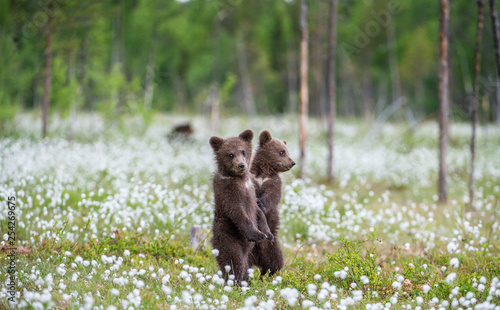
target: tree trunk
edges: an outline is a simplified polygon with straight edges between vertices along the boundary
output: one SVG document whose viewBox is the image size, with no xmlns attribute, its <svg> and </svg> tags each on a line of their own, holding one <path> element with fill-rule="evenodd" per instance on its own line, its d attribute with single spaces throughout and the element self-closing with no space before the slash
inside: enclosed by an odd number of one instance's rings
<svg viewBox="0 0 500 310">
<path fill-rule="evenodd" d="M 45 137 L 48 131 L 48 115 L 50 104 L 50 95 L 52 79 L 52 46 L 53 24 L 52 3 L 48 3 L 48 20 L 46 28 L 46 37 L 45 60 L 44 85 L 44 88 L 42 104 L 42 136 Z"/>
<path fill-rule="evenodd" d="M 112 44 L 111 67 L 111 71 L 116 66 L 118 66 L 120 74 L 124 76 L 124 53 L 123 30 L 123 16 L 124 12 L 123 5 L 123 1 L 119 0 L 117 6 L 119 7 L 119 11 L 113 19 L 113 31 Z M 112 99 L 114 103 L 115 108 L 115 112 L 119 115 L 124 112 L 125 104 L 125 95 L 123 91 L 120 87 L 113 95 Z"/>
<path fill-rule="evenodd" d="M 87 74 L 88 54 L 89 38 L 90 26 L 86 22 L 84 29 L 84 35 L 82 39 L 80 47 L 77 53 L 78 57 L 77 77 L 77 81 L 81 88 L 80 93 L 82 97 L 83 104 L 83 108 L 89 110 L 93 109 L 92 104 L 93 99 L 91 93 L 89 89 L 89 83 L 87 79 Z"/>
<path fill-rule="evenodd" d="M 362 87 L 363 91 L 362 92 L 363 104 L 361 113 L 366 121 L 371 121 L 373 118 L 374 96 L 373 81 L 371 74 L 368 72 L 364 72 L 362 80 Z M 364 50 L 363 57 L 363 62 L 367 69 L 371 66 L 371 51 Z"/>
<path fill-rule="evenodd" d="M 308 34 L 307 11 L 307 0 L 301 0 L 300 19 L 301 40 L 300 47 L 300 90 L 299 121 L 299 137 L 300 159 L 300 168 L 299 177 L 304 177 L 306 153 L 307 129 L 308 107 Z"/>
<path fill-rule="evenodd" d="M 209 98 L 208 100 L 210 104 L 210 116 L 211 114 L 210 122 L 210 126 L 211 134 L 214 135 L 218 134 L 219 128 L 219 120 L 220 114 L 219 109 L 220 97 L 219 90 L 217 86 L 214 86 L 210 89 Z"/>
<path fill-rule="evenodd" d="M 438 183 L 439 201 L 443 203 L 447 201 L 447 183 L 446 179 L 447 175 L 447 169 L 446 158 L 448 138 L 448 115 L 449 105 L 448 107 L 449 95 L 448 87 L 449 82 L 448 61 L 448 44 L 449 22 L 449 0 L 440 0 L 440 28 L 439 39 L 440 43 L 439 48 L 439 114 L 438 118 L 439 124 L 439 174 Z"/>
<path fill-rule="evenodd" d="M 326 115 L 326 89 L 324 72 L 324 65 L 323 46 L 322 41 L 323 37 L 318 34 L 318 38 L 313 41 L 311 38 L 311 71 L 314 81 L 313 91 L 310 98 L 311 102 L 310 109 L 312 114 L 316 116 L 322 117 Z"/>
<path fill-rule="evenodd" d="M 328 129 L 328 180 L 331 184 L 335 179 L 334 167 L 334 129 L 336 117 L 336 82 L 335 78 L 336 64 L 336 44 L 337 22 L 336 18 L 337 14 L 337 0 L 330 0 L 329 33 L 328 65 L 328 94 L 329 106 Z"/>
<path fill-rule="evenodd" d="M 469 194 L 471 206 L 473 201 L 475 184 L 474 179 L 475 151 L 476 127 L 478 120 L 477 112 L 479 96 L 479 78 L 480 70 L 481 50 L 482 34 L 484 22 L 484 0 L 477 0 L 478 10 L 477 32 L 476 35 L 475 60 L 474 75 L 474 94 L 470 109 L 471 109 L 471 119 L 472 131 L 470 145 L 471 157 L 470 161 L 469 182 Z"/>
<path fill-rule="evenodd" d="M 246 51 L 245 39 L 243 34 L 239 34 L 237 40 L 237 55 L 238 65 L 241 76 L 241 84 L 243 96 L 243 109 L 246 115 L 254 115 L 256 111 L 255 110 L 255 103 L 252 84 L 248 67 L 248 63 Z"/>
<path fill-rule="evenodd" d="M 401 95 L 401 89 L 396 49 L 396 38 L 394 20 L 393 18 L 386 27 L 387 33 L 387 41 L 389 61 L 390 75 L 391 81 L 392 99 L 392 103 L 398 100 L 402 100 Z M 395 115 L 398 121 L 401 121 L 403 118 L 403 108 Z"/>
<path fill-rule="evenodd" d="M 327 112 L 327 90 L 326 79 L 327 79 L 325 67 L 325 46 L 324 42 L 325 38 L 328 34 L 328 24 L 321 22 L 319 22 L 311 33 L 310 39 L 310 50 L 309 52 L 311 56 L 310 69 L 313 80 L 312 81 L 312 87 L 313 91 L 310 94 L 310 104 L 309 110 L 312 115 L 322 118 L 328 115 Z M 313 17 L 314 20 L 323 21 L 328 19 L 328 10 L 326 10 L 327 3 L 321 1 L 317 2 L 318 8 L 315 15 Z"/>
<path fill-rule="evenodd" d="M 292 112 L 294 113 L 297 109 L 297 84 L 298 86 L 297 77 L 297 60 L 296 53 L 293 49 L 289 47 L 287 53 L 287 72 L 288 94 L 288 112 Z"/>
<path fill-rule="evenodd" d="M 491 21 L 492 26 L 495 51 L 495 57 L 497 68 L 497 76 L 498 80 L 497 85 L 497 97 L 496 110 L 497 122 L 500 127 L 500 28 L 497 11 L 496 6 L 496 0 L 490 0 L 490 14 L 492 22 Z"/>
<path fill-rule="evenodd" d="M 496 98 L 495 113 L 496 121 L 498 126 L 500 127 L 500 77 L 497 77 L 496 86 Z"/>
<path fill-rule="evenodd" d="M 144 102 L 146 110 L 151 110 L 152 106 L 154 91 L 155 68 L 156 66 L 156 51 L 157 39 L 154 34 L 151 44 L 149 53 L 148 62 L 146 68 L 145 88 L 144 97 Z"/>
</svg>

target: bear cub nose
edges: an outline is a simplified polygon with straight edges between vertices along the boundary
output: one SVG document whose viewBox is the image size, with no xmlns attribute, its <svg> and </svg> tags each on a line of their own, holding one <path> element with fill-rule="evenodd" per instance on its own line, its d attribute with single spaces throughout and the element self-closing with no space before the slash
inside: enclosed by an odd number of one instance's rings
<svg viewBox="0 0 500 310">
<path fill-rule="evenodd" d="M 293 166 L 297 164 L 293 161 L 291 165 Z"/>
<path fill-rule="evenodd" d="M 238 167 L 241 169 L 245 168 L 245 164 L 244 163 L 240 163 L 239 162 Z"/>
</svg>

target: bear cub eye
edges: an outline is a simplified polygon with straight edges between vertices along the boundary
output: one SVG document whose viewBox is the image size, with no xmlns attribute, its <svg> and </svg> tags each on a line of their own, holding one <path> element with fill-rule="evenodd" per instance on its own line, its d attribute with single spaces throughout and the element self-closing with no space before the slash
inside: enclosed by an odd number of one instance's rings
<svg viewBox="0 0 500 310">
<path fill-rule="evenodd" d="M 235 157 L 234 156 L 231 152 L 228 156 L 231 158 Z"/>
<path fill-rule="evenodd" d="M 242 154 L 245 158 L 246 156 L 246 151 L 244 150 L 243 149 Z"/>
<path fill-rule="evenodd" d="M 282 156 L 286 155 L 285 154 L 285 151 L 283 150 L 282 150 L 278 153 Z"/>
</svg>

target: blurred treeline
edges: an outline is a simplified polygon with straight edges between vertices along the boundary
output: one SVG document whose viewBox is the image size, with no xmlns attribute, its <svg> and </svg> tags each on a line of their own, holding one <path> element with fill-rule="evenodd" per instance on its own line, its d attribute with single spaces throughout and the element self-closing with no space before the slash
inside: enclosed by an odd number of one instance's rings
<svg viewBox="0 0 500 310">
<path fill-rule="evenodd" d="M 23 109 L 40 108 L 43 93 L 46 39 L 48 19 L 53 16 L 52 76 L 50 101 L 51 111 L 66 115 L 75 110 L 98 111 L 106 116 L 153 111 L 207 113 L 215 100 L 223 113 L 267 114 L 296 112 L 298 104 L 299 40 L 299 0 L 197 0 L 183 1 L 161 0 L 40 0 L 0 0 L 0 106 L 4 117 Z M 338 14 L 337 69 L 338 115 L 373 118 L 402 97 L 405 106 L 393 115 L 397 119 L 432 117 L 437 110 L 438 23 L 439 4 L 434 0 L 340 0 Z M 472 79 L 477 11 L 475 0 L 455 0 L 451 4 L 450 47 L 451 74 L 450 87 L 453 116 L 468 118 L 468 96 L 472 94 Z M 309 0 L 310 115 L 324 115 L 327 110 L 326 67 L 329 2 L 324 0 Z M 480 90 L 480 120 L 488 121 L 497 119 L 498 96 L 491 22 L 486 8 Z"/>
</svg>

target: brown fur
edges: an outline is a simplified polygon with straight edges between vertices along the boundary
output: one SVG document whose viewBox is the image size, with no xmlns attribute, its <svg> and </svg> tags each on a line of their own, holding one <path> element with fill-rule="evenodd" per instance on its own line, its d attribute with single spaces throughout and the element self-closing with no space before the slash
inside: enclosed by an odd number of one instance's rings
<svg viewBox="0 0 500 310">
<path fill-rule="evenodd" d="M 259 137 L 259 146 L 257 150 L 251 166 L 251 171 L 258 201 L 259 206 L 264 211 L 268 225 L 272 233 L 276 238 L 272 241 L 265 240 L 256 244 L 251 252 L 249 261 L 251 265 L 255 265 L 259 267 L 262 275 L 268 272 L 272 275 L 283 268 L 284 262 L 283 253 L 279 241 L 277 237 L 280 223 L 279 206 L 282 195 L 282 182 L 278 174 L 289 170 L 296 164 L 290 157 L 286 146 L 286 142 L 272 137 L 268 131 L 262 131 Z"/>
<path fill-rule="evenodd" d="M 217 165 L 217 170 L 213 178 L 213 186 L 215 205 L 213 225 L 213 233 L 212 244 L 214 248 L 219 250 L 219 254 L 216 258 L 218 265 L 227 280 L 228 274 L 224 268 L 228 265 L 232 267 L 229 273 L 234 274 L 237 281 L 248 281 L 248 271 L 249 265 L 248 260 L 249 254 L 253 247 L 255 242 L 267 238 L 272 240 L 273 236 L 270 231 L 263 212 L 256 204 L 255 190 L 250 175 L 249 168 L 252 151 L 252 144 L 253 132 L 247 129 L 237 137 L 225 139 L 218 137 L 211 137 L 210 142 L 214 152 Z"/>
</svg>

